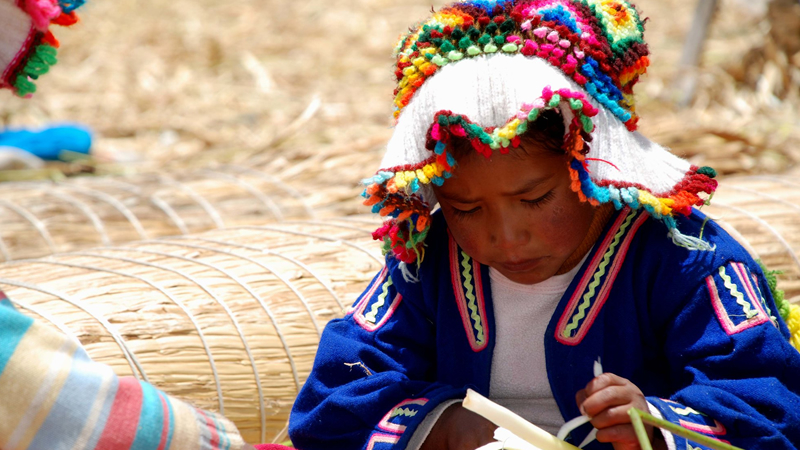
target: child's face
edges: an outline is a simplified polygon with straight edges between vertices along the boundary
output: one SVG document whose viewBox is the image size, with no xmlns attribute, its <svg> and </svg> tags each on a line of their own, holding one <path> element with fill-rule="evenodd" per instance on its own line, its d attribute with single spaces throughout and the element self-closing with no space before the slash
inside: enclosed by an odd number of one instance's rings
<svg viewBox="0 0 800 450">
<path fill-rule="evenodd" d="M 511 150 L 507 155 L 495 154 L 490 160 L 474 152 L 460 158 L 451 178 L 441 186 L 434 189 L 450 231 L 461 248 L 474 259 L 497 270 L 510 280 L 524 284 L 534 284 L 550 278 L 577 249 L 587 233 L 594 214 L 593 206 L 579 200 L 578 195 L 570 189 L 571 182 L 567 168 L 569 157 L 542 148 L 529 141 L 523 141 L 522 149 Z"/>
</svg>

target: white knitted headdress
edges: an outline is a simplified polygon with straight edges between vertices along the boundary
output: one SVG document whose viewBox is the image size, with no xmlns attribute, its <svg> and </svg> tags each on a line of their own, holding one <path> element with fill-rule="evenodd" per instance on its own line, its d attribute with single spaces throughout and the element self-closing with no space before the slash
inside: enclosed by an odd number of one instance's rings
<svg viewBox="0 0 800 450">
<path fill-rule="evenodd" d="M 584 17 L 591 11 L 584 2 L 567 0 L 553 1 L 462 2 L 445 9 L 410 34 L 398 47 L 397 124 L 378 173 L 364 181 L 366 202 L 374 211 L 390 218 L 374 236 L 384 241 L 384 249 L 404 262 L 418 261 L 429 224 L 429 211 L 436 203 L 431 185 L 441 185 L 450 175 L 456 163 L 447 150 L 452 136 L 468 139 L 477 152 L 487 155 L 519 145 L 519 138 L 544 110 L 558 110 L 565 123 L 564 151 L 573 157 L 569 167 L 574 189 L 581 199 L 596 204 L 612 202 L 616 207 L 646 208 L 654 218 L 664 220 L 677 244 L 697 248 L 708 248 L 704 242 L 679 234 L 673 215 L 677 213 L 688 214 L 693 206 L 704 202 L 697 194 L 712 192 L 716 186 L 713 169 L 695 167 L 635 131 L 636 118 L 633 113 L 632 86 L 646 62 L 646 47 L 627 38 L 628 51 L 612 52 L 609 37 L 596 33 L 598 19 Z M 638 16 L 631 15 L 627 24 L 638 31 Z M 603 73 L 603 68 L 623 67 L 623 72 Z M 629 71 L 622 64 L 633 62 Z M 483 9 L 486 3 L 492 3 L 491 9 Z"/>
</svg>

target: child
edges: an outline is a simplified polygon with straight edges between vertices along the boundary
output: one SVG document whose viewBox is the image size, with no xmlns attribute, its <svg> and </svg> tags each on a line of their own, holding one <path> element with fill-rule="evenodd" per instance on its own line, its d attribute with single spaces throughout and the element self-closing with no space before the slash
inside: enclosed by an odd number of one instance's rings
<svg viewBox="0 0 800 450">
<path fill-rule="evenodd" d="M 620 0 L 468 0 L 442 9 L 407 35 L 397 47 L 396 127 L 379 171 L 366 181 L 365 203 L 389 219 L 374 235 L 384 243 L 387 264 L 343 319 L 332 321 L 324 331 L 313 370 L 293 407 L 289 435 L 299 449 L 473 449 L 492 440 L 493 425 L 459 406 L 467 388 L 475 389 L 549 431 L 584 413 L 593 420 L 566 437 L 575 446 L 587 440 L 586 449 L 639 449 L 626 410 L 636 407 L 692 430 L 746 449 L 796 449 L 800 440 L 800 354 L 788 343 L 789 331 L 779 314 L 762 270 L 734 239 L 695 209 L 717 188 L 713 169 L 694 167 L 637 133 L 632 88 L 649 65 L 642 20 L 632 6 Z M 647 431 L 655 448 L 686 449 L 707 448 L 652 428 Z M 598 360 L 606 372 L 594 378 L 592 365 Z"/>
</svg>

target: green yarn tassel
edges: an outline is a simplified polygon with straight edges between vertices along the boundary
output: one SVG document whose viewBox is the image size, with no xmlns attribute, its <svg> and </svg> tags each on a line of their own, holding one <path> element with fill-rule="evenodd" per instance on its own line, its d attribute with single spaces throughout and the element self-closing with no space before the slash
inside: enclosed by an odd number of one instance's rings
<svg viewBox="0 0 800 450">
<path fill-rule="evenodd" d="M 697 171 L 697 173 L 705 175 L 711 177 L 709 178 L 714 178 L 717 176 L 717 172 L 712 168 L 707 166 L 702 166 L 704 167 L 700 167 Z"/>
<path fill-rule="evenodd" d="M 36 85 L 27 79 L 27 75 L 21 74 L 17 78 L 13 86 L 17 95 L 24 97 L 28 95 L 36 92 Z"/>
<path fill-rule="evenodd" d="M 45 74 L 51 69 L 49 68 L 57 63 L 57 50 L 53 47 L 47 44 L 39 44 L 33 51 L 24 67 L 18 75 L 13 85 L 17 94 L 23 97 L 32 94 L 36 92 L 36 85 L 30 79 L 36 79 Z"/>
<path fill-rule="evenodd" d="M 37 76 L 42 75 L 48 72 L 51 66 L 57 63 L 56 53 L 57 53 L 55 48 L 46 44 L 36 46 L 34 53 L 26 64 L 24 71 L 32 76 L 35 75 Z"/>
<path fill-rule="evenodd" d="M 786 300 L 784 291 L 777 288 L 777 277 L 783 273 L 781 270 L 768 270 L 767 268 L 761 260 L 756 260 L 763 272 L 771 293 L 774 299 L 780 314 L 784 321 L 788 320 L 790 309 L 790 303 Z"/>
</svg>

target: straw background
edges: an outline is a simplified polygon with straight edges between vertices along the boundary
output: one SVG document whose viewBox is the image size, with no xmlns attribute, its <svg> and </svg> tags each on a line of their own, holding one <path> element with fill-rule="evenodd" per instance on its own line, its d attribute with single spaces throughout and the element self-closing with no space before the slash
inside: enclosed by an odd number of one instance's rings
<svg viewBox="0 0 800 450">
<path fill-rule="evenodd" d="M 177 238 L 169 238 L 3 264 L 0 287 L 23 311 L 79 339 L 93 359 L 110 365 L 119 375 L 134 375 L 203 409 L 222 412 L 236 423 L 247 442 L 267 442 L 281 438 L 293 400 L 311 369 L 321 330 L 329 319 L 342 316 L 383 264 L 369 232 L 376 225 L 373 221 L 330 220 L 326 223 L 300 222 L 272 226 L 231 228 Z"/>
<path fill-rule="evenodd" d="M 184 174 L 144 173 L 98 177 L 80 177 L 51 181 L 9 182 L 2 185 L 0 198 L 0 261 L 34 257 L 89 247 L 109 245 L 156 237 L 185 234 L 236 225 L 255 225 L 292 219 L 317 217 L 313 207 L 325 208 L 324 197 L 315 197 L 316 205 L 311 205 L 297 190 L 266 173 L 237 166 L 227 166 L 211 170 L 198 170 Z"/>
<path fill-rule="evenodd" d="M 202 0 L 121 0 L 114 2 L 88 2 L 82 13 L 83 22 L 73 29 L 57 30 L 62 43 L 59 65 L 39 83 L 39 93 L 29 101 L 4 96 L 0 110 L 0 123 L 15 125 L 71 120 L 86 122 L 97 131 L 96 159 L 131 170 L 150 166 L 178 171 L 218 163 L 246 163 L 283 178 L 301 176 L 290 168 L 304 161 L 304 194 L 346 185 L 357 195 L 356 181 L 376 168 L 389 133 L 393 84 L 391 50 L 405 26 L 424 18 L 432 3 L 418 0 L 312 0 L 301 2 L 278 0 L 247 0 L 231 3 Z M 696 99 L 687 110 L 677 110 L 672 102 L 681 93 L 675 87 L 687 72 L 678 66 L 684 38 L 691 22 L 695 3 L 682 0 L 640 0 L 635 2 L 648 20 L 646 35 L 653 54 L 651 69 L 637 88 L 642 132 L 697 163 L 717 167 L 722 173 L 777 172 L 800 160 L 798 113 L 800 53 L 777 54 L 763 0 L 720 0 L 720 9 L 710 28 L 701 68 Z M 351 212 L 355 205 L 342 197 L 342 210 Z M 800 24 L 789 24 L 786 33 L 800 34 Z"/>
<path fill-rule="evenodd" d="M 721 183 L 710 204 L 701 210 L 725 226 L 729 225 L 735 229 L 732 234 L 740 240 L 755 258 L 761 259 L 769 270 L 779 270 L 783 272 L 778 278 L 778 288 L 784 290 L 787 299 L 794 303 L 800 302 L 800 233 L 800 184 L 796 173 L 783 175 L 731 177 Z"/>
</svg>

